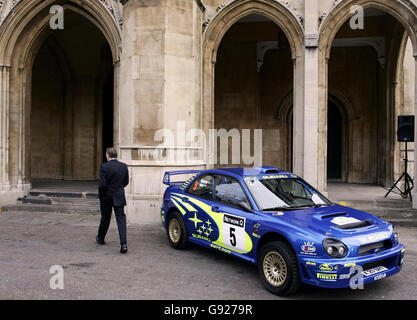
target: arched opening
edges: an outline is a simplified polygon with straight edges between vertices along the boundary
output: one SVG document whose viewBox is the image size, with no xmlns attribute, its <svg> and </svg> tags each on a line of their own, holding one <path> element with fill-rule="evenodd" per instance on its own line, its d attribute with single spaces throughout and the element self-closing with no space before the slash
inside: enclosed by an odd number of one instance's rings
<svg viewBox="0 0 417 320">
<path fill-rule="evenodd" d="M 333 181 L 341 181 L 346 182 L 349 178 L 349 163 L 351 160 L 351 150 L 350 141 L 351 131 L 350 124 L 352 116 L 348 110 L 352 108 L 349 100 L 333 88 L 329 97 L 329 105 L 327 118 L 328 126 L 328 141 L 329 141 L 327 153 L 330 158 L 327 162 L 328 163 L 327 174 L 328 180 Z M 283 132 L 286 145 L 286 167 L 292 172 L 292 157 L 294 129 L 293 124 L 293 108 L 292 91 L 278 105 L 276 111 L 276 119 L 286 128 Z M 334 165 L 331 167 L 328 165 Z"/>
<path fill-rule="evenodd" d="M 104 35 L 85 17 L 71 10 L 65 10 L 65 26 L 63 30 L 56 30 L 50 33 L 43 42 L 36 55 L 32 69 L 30 118 L 29 127 L 26 131 L 29 143 L 29 170 L 31 179 L 94 180 L 98 178 L 98 169 L 103 159 L 103 150 L 113 145 L 113 114 L 114 110 L 113 101 L 113 66 L 111 49 Z"/>
<path fill-rule="evenodd" d="M 277 121 L 276 114 L 276 104 L 288 93 L 267 81 L 268 77 L 277 76 L 265 67 L 267 65 L 274 68 L 283 67 L 286 73 L 287 68 L 291 68 L 291 76 L 286 75 L 288 82 L 284 86 L 293 89 L 292 96 L 294 103 L 294 123 L 298 123 L 294 133 L 294 154 L 302 153 L 302 144 L 298 142 L 302 139 L 303 103 L 303 88 L 294 84 L 302 82 L 303 54 L 304 43 L 301 22 L 282 4 L 274 1 L 233 1 L 222 7 L 218 14 L 205 27 L 203 37 L 203 66 L 202 127 L 207 137 L 210 137 L 210 131 L 215 128 L 225 127 L 238 129 L 244 126 L 248 129 L 254 128 L 258 125 L 262 125 L 263 134 L 262 139 L 262 165 L 274 165 L 284 169 L 294 166 L 294 172 L 302 172 L 302 161 L 297 161 L 295 156 L 293 166 L 287 164 L 292 160 L 284 160 L 279 157 L 290 155 L 286 150 L 281 150 L 290 143 L 285 130 L 280 130 L 279 123 L 282 119 Z M 242 123 L 237 124 L 236 119 L 240 118 L 240 113 L 229 114 L 235 124 L 226 121 L 220 117 L 225 111 L 219 105 L 229 105 L 227 99 L 235 101 L 241 99 L 240 93 L 235 90 L 235 97 L 221 88 L 222 81 L 227 79 L 233 88 L 229 74 L 222 80 L 217 59 L 224 61 L 231 58 L 227 53 L 229 47 L 234 45 L 239 46 L 239 41 L 242 48 L 252 47 L 251 51 L 246 51 L 246 59 L 252 57 L 248 65 L 240 65 L 240 71 L 232 70 L 236 75 L 236 79 L 242 80 L 242 71 L 251 73 L 246 80 L 256 85 L 242 93 L 246 95 L 251 94 L 250 100 L 243 102 L 246 110 L 242 115 Z M 209 168 L 213 165 L 252 165 L 240 160 L 235 164 L 229 151 L 228 160 L 233 162 L 219 163 L 219 159 L 210 159 L 217 150 L 210 149 L 212 141 L 207 138 L 207 163 Z M 286 62 L 289 58 L 290 63 L 283 63 L 277 62 L 277 54 L 283 54 L 286 45 Z M 250 156 L 256 154 L 253 143 L 255 131 L 251 130 Z M 256 25 L 259 32 L 255 33 L 250 27 Z M 278 141 L 285 140 L 281 146 L 277 146 Z M 241 34 L 245 27 L 249 34 Z M 273 88 L 277 91 L 275 96 L 271 95 Z M 240 52 L 234 58 L 239 60 Z M 262 29 L 262 25 L 267 26 L 267 30 Z M 252 121 L 248 128 L 249 117 Z M 238 65 L 239 61 L 231 61 Z M 215 123 L 218 119 L 221 123 Z"/>
<path fill-rule="evenodd" d="M 395 96 L 395 119 L 398 119 L 398 115 L 415 115 L 415 87 L 416 81 L 415 58 L 413 55 L 413 50 L 409 35 L 404 34 L 397 66 L 394 92 Z M 405 169 L 405 147 L 404 143 L 399 143 L 396 138 L 395 146 L 394 161 L 394 179 L 395 181 L 401 176 Z M 414 158 L 414 149 L 409 143 L 408 148 L 408 160 L 409 158 L 412 162 Z M 408 172 L 412 178 L 415 171 L 414 166 L 409 163 L 407 169 Z M 395 124 L 397 131 L 398 120 Z"/>
<path fill-rule="evenodd" d="M 293 66 L 291 49 L 288 39 L 278 25 L 263 15 L 257 14 L 250 14 L 236 22 L 225 34 L 219 46 L 217 54 L 215 73 L 214 114 L 214 128 L 218 130 L 225 129 L 228 133 L 236 129 L 240 134 L 242 151 L 246 142 L 242 129 L 250 130 L 250 146 L 245 150 L 250 150 L 252 156 L 258 150 L 262 149 L 262 164 L 276 167 L 290 171 L 288 151 L 290 147 L 287 135 L 288 127 L 287 119 L 276 119 L 276 102 L 284 100 L 287 95 L 293 88 Z M 218 158 L 215 165 L 222 166 L 228 166 L 232 165 L 247 166 L 253 163 L 245 163 L 245 156 L 241 156 L 238 163 L 233 161 L 231 140 L 229 138 L 228 151 L 228 163 L 221 162 L 220 145 L 218 145 Z M 262 148 L 256 148 L 254 144 L 255 129 L 262 129 Z"/>
<path fill-rule="evenodd" d="M 393 120 L 394 109 L 392 84 L 395 78 L 396 63 L 401 40 L 405 31 L 401 23 L 384 11 L 367 7 L 364 11 L 364 23 L 373 28 L 352 29 L 348 19 L 339 29 L 333 41 L 329 62 L 329 86 L 335 88 L 341 92 L 353 102 L 355 118 L 353 123 L 354 129 L 351 139 L 356 150 L 353 154 L 352 173 L 352 182 L 378 184 L 386 186 L 391 179 L 393 168 L 391 156 L 394 140 Z M 329 117 L 328 128 L 328 136 L 333 139 L 328 141 L 328 151 L 330 151 L 336 137 L 329 132 L 336 127 Z M 328 154 L 328 169 L 339 167 L 338 159 L 334 159 L 332 155 Z M 328 110 L 330 116 L 332 106 L 329 101 Z"/>
<path fill-rule="evenodd" d="M 41 179 L 68 180 L 91 180 L 95 191 L 98 166 L 101 162 L 102 134 L 101 121 L 105 79 L 113 76 L 117 80 L 119 65 L 121 33 L 115 18 L 102 2 L 86 0 L 81 3 L 77 1 L 64 1 L 47 0 L 43 1 L 18 1 L 4 18 L 0 30 L 0 84 L 4 93 L 1 97 L 1 110 L 0 117 L 2 133 L 0 141 L 0 189 L 6 191 L 6 201 L 26 195 L 31 189 L 33 180 Z M 113 143 L 118 145 L 118 125 L 117 121 L 118 105 L 113 103 L 118 100 L 118 84 L 115 80 L 111 93 L 115 98 L 111 101 L 114 118 Z M 63 10 L 64 29 L 51 27 L 50 23 L 52 15 L 50 11 L 56 5 Z"/>
<path fill-rule="evenodd" d="M 349 157 L 347 162 L 342 161 L 342 177 L 343 175 L 343 165 L 346 165 L 347 175 L 347 182 L 355 183 L 354 188 L 372 190 L 367 197 L 369 201 L 385 195 L 386 191 L 392 184 L 399 164 L 394 160 L 398 158 L 396 136 L 396 127 L 399 99 L 398 92 L 403 91 L 397 86 L 404 86 L 399 82 L 398 69 L 404 68 L 400 61 L 403 54 L 404 38 L 408 34 L 415 50 L 415 34 L 412 28 L 417 19 L 408 6 L 397 2 L 388 3 L 383 1 L 348 0 L 337 4 L 324 20 L 320 28 L 319 46 L 321 51 L 319 82 L 322 89 L 320 94 L 323 102 L 327 102 L 327 107 L 321 111 L 320 118 L 324 126 L 324 111 L 330 111 L 331 101 L 328 88 L 334 88 L 349 100 L 350 104 L 348 123 L 348 143 Z M 364 27 L 352 27 L 352 16 L 357 13 L 350 9 L 355 5 L 359 5 L 364 14 Z M 332 161 L 328 153 L 332 142 L 327 138 L 331 133 L 331 124 L 327 123 L 326 139 L 322 133 L 320 146 L 326 146 L 327 158 L 322 160 Z M 323 177 L 330 178 L 327 174 L 320 173 Z M 333 187 L 329 184 L 329 196 Z M 412 69 L 416 68 L 413 62 Z M 415 108 L 415 102 L 411 108 Z"/>
</svg>

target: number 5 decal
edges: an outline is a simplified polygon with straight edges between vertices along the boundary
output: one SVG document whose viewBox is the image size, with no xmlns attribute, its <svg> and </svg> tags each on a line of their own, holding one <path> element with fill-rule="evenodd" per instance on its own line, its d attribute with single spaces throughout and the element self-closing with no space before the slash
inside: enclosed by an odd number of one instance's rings
<svg viewBox="0 0 417 320">
<path fill-rule="evenodd" d="M 223 219 L 223 242 L 225 246 L 242 252 L 246 252 L 245 247 L 245 218 L 224 214 Z"/>
<path fill-rule="evenodd" d="M 234 233 L 235 233 L 235 229 L 234 228 L 230 228 L 230 241 L 231 245 L 235 247 L 236 245 L 236 237 Z"/>
</svg>

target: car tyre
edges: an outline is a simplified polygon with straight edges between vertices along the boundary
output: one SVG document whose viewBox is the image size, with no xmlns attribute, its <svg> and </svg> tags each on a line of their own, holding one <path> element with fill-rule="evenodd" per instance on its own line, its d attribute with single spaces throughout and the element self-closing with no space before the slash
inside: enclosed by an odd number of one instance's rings
<svg viewBox="0 0 417 320">
<path fill-rule="evenodd" d="M 258 262 L 258 269 L 260 277 L 267 290 L 274 294 L 281 296 L 286 296 L 296 292 L 300 286 L 300 277 L 297 258 L 292 249 L 287 243 L 280 241 L 274 241 L 269 243 L 268 243 L 261 249 Z"/>
<path fill-rule="evenodd" d="M 167 227 L 167 233 L 169 242 L 172 247 L 176 249 L 181 249 L 185 248 L 187 244 L 188 234 L 182 215 L 176 211 L 169 215 Z"/>
</svg>

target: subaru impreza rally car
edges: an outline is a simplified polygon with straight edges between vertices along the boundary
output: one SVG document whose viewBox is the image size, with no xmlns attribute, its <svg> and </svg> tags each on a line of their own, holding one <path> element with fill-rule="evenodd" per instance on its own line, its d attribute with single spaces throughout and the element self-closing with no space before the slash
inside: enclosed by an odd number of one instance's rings
<svg viewBox="0 0 417 320">
<path fill-rule="evenodd" d="M 260 168 L 227 168 L 208 170 L 187 170 L 166 172 L 162 181 L 169 186 L 164 193 L 161 214 L 162 222 L 167 231 L 168 239 L 172 247 L 179 249 L 184 248 L 188 242 L 215 249 L 251 262 L 258 265 L 259 275 L 264 285 L 270 292 L 280 295 L 287 295 L 296 291 L 301 283 L 330 288 L 358 287 L 390 276 L 401 271 L 404 254 L 404 246 L 398 242 L 398 237 L 392 225 L 374 216 L 348 207 L 333 203 L 298 176 L 270 167 Z M 173 176 L 187 174 L 192 176 L 186 181 L 172 181 Z"/>
</svg>

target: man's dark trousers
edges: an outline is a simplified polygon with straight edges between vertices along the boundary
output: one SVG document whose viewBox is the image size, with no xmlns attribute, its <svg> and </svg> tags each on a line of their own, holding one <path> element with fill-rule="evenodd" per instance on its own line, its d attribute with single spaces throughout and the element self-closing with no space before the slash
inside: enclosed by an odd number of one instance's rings
<svg viewBox="0 0 417 320">
<path fill-rule="evenodd" d="M 98 234 L 99 240 L 104 241 L 107 232 L 110 224 L 112 210 L 114 207 L 114 210 L 118 227 L 120 240 L 120 244 L 123 245 L 127 243 L 126 236 L 126 216 L 124 212 L 124 206 L 126 205 L 126 201 L 124 189 L 129 183 L 129 177 L 127 165 L 114 159 L 111 160 L 101 165 L 100 172 L 99 195 L 100 200 L 101 218 Z"/>
<path fill-rule="evenodd" d="M 117 206 L 113 207 L 112 200 L 100 200 L 101 217 L 100 224 L 98 234 L 99 239 L 104 240 L 108 230 L 110 223 L 111 219 L 112 209 L 114 208 L 115 215 L 119 233 L 120 240 L 120 244 L 122 245 L 127 243 L 126 228 L 126 216 L 124 212 L 124 206 Z"/>
</svg>

